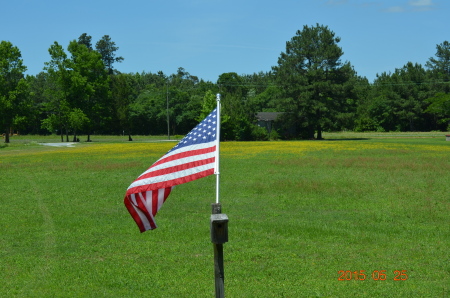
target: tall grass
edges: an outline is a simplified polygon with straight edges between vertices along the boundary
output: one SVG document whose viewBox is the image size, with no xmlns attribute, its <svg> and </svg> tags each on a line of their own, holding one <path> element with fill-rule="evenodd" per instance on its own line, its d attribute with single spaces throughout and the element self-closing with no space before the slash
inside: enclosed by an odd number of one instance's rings
<svg viewBox="0 0 450 298">
<path fill-rule="evenodd" d="M 227 297 L 341 297 L 353 295 L 363 297 L 448 297 L 450 293 L 450 198 L 450 144 L 443 137 L 415 136 L 396 138 L 338 135 L 331 141 L 264 142 L 224 142 L 221 147 L 221 202 L 229 220 L 229 242 L 224 245 L 225 271 L 225 290 Z M 215 177 L 209 177 L 176 187 L 156 217 L 159 229 L 141 234 L 123 205 L 123 196 L 128 185 L 145 169 L 175 144 L 168 142 L 159 143 L 110 141 L 77 144 L 72 148 L 57 148 L 37 145 L 41 140 L 26 141 L 24 136 L 20 143 L 0 149 L 0 211 L 0 259 L 1 297 L 76 297 L 80 296 L 129 297 L 214 297 L 213 253 L 209 232 L 210 204 L 214 202 Z M 405 270 L 409 279 L 394 281 L 395 270 Z M 386 280 L 374 280 L 371 272 L 385 270 Z M 367 274 L 365 280 L 359 280 L 363 275 L 348 274 L 340 281 L 340 270 Z"/>
</svg>

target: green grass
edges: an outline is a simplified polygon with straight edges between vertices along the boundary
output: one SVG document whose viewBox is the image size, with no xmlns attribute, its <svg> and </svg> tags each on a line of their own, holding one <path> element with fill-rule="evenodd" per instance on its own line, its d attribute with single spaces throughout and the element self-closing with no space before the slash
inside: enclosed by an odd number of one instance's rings
<svg viewBox="0 0 450 298">
<path fill-rule="evenodd" d="M 221 168 L 221 200 L 223 211 L 229 218 L 229 242 L 224 245 L 226 297 L 450 297 L 450 142 L 446 142 L 443 134 L 390 135 L 350 134 L 323 135 L 331 141 L 268 142 L 252 143 L 222 143 Z M 2 213 L 0 220 L 0 297 L 214 297 L 213 252 L 209 229 L 210 205 L 215 199 L 215 177 L 212 176 L 176 187 L 156 217 L 158 229 L 141 234 L 123 205 L 123 196 L 129 184 L 151 164 L 173 146 L 172 142 L 148 143 L 149 138 L 138 137 L 136 142 L 126 142 L 126 138 L 95 137 L 93 143 L 81 143 L 72 148 L 56 148 L 37 145 L 41 142 L 60 142 L 49 138 L 20 136 L 11 138 L 11 145 L 0 147 L 0 206 Z M 366 271 L 366 280 L 339 281 L 339 270 Z M 387 280 L 372 280 L 371 273 L 376 270 L 386 270 Z M 406 270 L 408 280 L 394 281 L 394 270 Z"/>
</svg>

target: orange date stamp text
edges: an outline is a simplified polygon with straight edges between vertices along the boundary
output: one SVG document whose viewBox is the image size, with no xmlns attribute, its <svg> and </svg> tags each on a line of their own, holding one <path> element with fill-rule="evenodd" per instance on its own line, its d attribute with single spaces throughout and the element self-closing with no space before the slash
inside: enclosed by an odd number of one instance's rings
<svg viewBox="0 0 450 298">
<path fill-rule="evenodd" d="M 404 281 L 408 279 L 407 270 L 394 270 L 392 276 L 387 273 L 386 270 L 373 270 L 371 273 L 364 270 L 350 271 L 352 270 L 339 270 L 338 272 L 339 278 L 338 276 L 338 281 L 343 281 L 358 280 L 362 281 L 370 279 L 377 281 L 382 281 L 386 280 L 391 279 L 395 281 Z"/>
</svg>

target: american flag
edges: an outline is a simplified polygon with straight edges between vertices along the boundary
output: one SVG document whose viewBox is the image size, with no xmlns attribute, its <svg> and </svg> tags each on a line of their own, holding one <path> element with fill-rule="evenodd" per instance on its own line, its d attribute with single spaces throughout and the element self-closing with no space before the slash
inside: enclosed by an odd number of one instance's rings
<svg viewBox="0 0 450 298">
<path fill-rule="evenodd" d="M 157 228 L 154 218 L 175 185 L 192 181 L 215 173 L 217 146 L 217 109 L 215 109 L 173 148 L 169 151 L 157 161 L 147 170 L 138 177 L 128 188 L 124 200 L 125 205 L 138 226 L 141 232 Z"/>
</svg>

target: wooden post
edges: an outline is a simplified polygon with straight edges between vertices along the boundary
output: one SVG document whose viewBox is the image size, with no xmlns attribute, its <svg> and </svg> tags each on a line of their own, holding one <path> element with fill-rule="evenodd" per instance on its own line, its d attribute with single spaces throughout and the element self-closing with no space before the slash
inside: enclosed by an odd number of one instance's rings
<svg viewBox="0 0 450 298">
<path fill-rule="evenodd" d="M 212 212 L 210 224 L 211 234 L 211 240 L 213 244 L 214 252 L 214 261 L 215 283 L 215 292 L 217 298 L 224 298 L 224 275 L 223 252 L 223 243 L 228 242 L 228 219 L 227 215 L 221 213 L 221 203 L 212 203 Z"/>
</svg>

